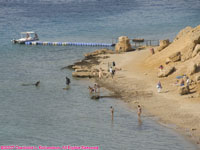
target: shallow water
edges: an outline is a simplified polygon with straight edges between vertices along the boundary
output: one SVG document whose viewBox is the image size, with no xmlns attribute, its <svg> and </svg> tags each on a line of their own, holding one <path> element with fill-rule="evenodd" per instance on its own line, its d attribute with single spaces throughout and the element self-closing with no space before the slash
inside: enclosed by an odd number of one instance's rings
<svg viewBox="0 0 200 150">
<path fill-rule="evenodd" d="M 100 1 L 96 0 L 43 0 L 45 1 L 37 0 L 0 0 L 0 38 L 1 42 L 0 47 L 0 99 L 1 103 L 0 108 L 0 145 L 54 146 L 73 145 L 79 145 L 98 146 L 102 149 L 110 150 L 119 149 L 124 149 L 128 150 L 136 149 L 140 150 L 151 149 L 181 150 L 196 149 L 195 145 L 191 144 L 182 137 L 173 131 L 164 127 L 147 117 L 142 117 L 142 124 L 138 122 L 136 113 L 119 100 L 106 98 L 96 101 L 90 99 L 87 86 L 93 84 L 88 80 L 81 80 L 72 78 L 70 70 L 61 70 L 61 68 L 81 59 L 84 53 L 92 51 L 96 49 L 95 47 L 77 47 L 67 46 L 65 47 L 12 45 L 10 40 L 18 37 L 19 32 L 23 31 L 32 30 L 37 31 L 41 40 L 58 41 L 85 42 L 103 42 L 110 43 L 112 40 L 121 35 L 127 35 L 130 37 L 143 37 L 151 39 L 172 38 L 183 27 L 189 25 L 196 26 L 199 22 L 199 1 L 159 1 L 153 2 L 144 0 L 140 1 L 124 0 L 125 1 L 111 0 L 104 0 Z M 65 76 L 70 77 L 72 81 L 70 89 L 66 91 L 62 89 L 65 85 Z M 20 84 L 33 83 L 39 80 L 41 81 L 40 87 L 28 86 L 22 86 Z M 114 123 L 111 122 L 110 109 L 111 104 L 115 108 Z"/>
</svg>

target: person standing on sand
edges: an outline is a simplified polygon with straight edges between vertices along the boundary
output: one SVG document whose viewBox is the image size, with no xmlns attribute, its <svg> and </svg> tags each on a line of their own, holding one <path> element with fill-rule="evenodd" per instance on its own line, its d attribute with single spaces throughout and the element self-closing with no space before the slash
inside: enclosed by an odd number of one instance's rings
<svg viewBox="0 0 200 150">
<path fill-rule="evenodd" d="M 190 84 L 190 80 L 189 77 L 185 78 L 187 79 L 186 81 L 188 88 Z"/>
<path fill-rule="evenodd" d="M 160 93 L 162 88 L 161 82 L 159 81 L 157 85 L 158 93 Z"/>
<path fill-rule="evenodd" d="M 114 109 L 111 105 L 110 110 L 111 108 L 111 112 L 112 122 L 114 118 Z"/>
<path fill-rule="evenodd" d="M 113 77 L 113 70 L 111 66 L 109 69 L 109 73 L 110 72 L 112 79 Z"/>
<path fill-rule="evenodd" d="M 114 60 L 112 63 L 112 64 L 114 68 L 116 64 Z"/>
<path fill-rule="evenodd" d="M 138 117 L 140 117 L 142 112 L 142 109 L 140 105 L 138 105 L 138 110 L 137 114 L 138 112 Z"/>
<path fill-rule="evenodd" d="M 164 69 L 163 65 L 160 65 L 159 67 L 160 71 L 163 71 L 163 67 Z"/>
<path fill-rule="evenodd" d="M 113 67 L 112 72 L 112 79 L 115 74 L 115 69 Z"/>
</svg>

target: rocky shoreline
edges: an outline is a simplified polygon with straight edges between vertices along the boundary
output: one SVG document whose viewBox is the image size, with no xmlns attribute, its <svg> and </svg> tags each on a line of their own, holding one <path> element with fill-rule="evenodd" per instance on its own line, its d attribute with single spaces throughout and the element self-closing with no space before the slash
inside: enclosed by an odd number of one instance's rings
<svg viewBox="0 0 200 150">
<path fill-rule="evenodd" d="M 87 78 L 91 78 L 98 77 L 99 71 L 99 69 L 94 69 L 96 68 L 92 67 L 100 64 L 100 59 L 105 59 L 110 57 L 106 56 L 100 56 L 103 54 L 111 54 L 115 53 L 111 50 L 107 49 L 100 49 L 102 50 L 97 50 L 91 53 L 89 53 L 85 54 L 85 58 L 82 60 L 78 62 L 76 62 L 72 65 L 67 66 L 67 68 L 72 69 L 75 71 L 72 74 L 73 77 Z"/>
</svg>

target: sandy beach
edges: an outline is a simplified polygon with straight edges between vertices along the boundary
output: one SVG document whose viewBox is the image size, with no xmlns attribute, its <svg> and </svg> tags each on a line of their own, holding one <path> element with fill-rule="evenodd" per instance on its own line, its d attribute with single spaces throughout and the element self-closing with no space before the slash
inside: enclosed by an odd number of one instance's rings
<svg viewBox="0 0 200 150">
<path fill-rule="evenodd" d="M 149 47 L 142 50 L 138 50 L 130 52 L 125 53 L 105 54 L 97 55 L 99 63 L 94 64 L 88 68 L 92 70 L 99 70 L 101 67 L 106 75 L 105 75 L 100 78 L 97 77 L 93 79 L 102 87 L 104 87 L 115 93 L 115 95 L 120 95 L 123 101 L 127 103 L 131 108 L 136 110 L 138 104 L 142 106 L 142 116 L 152 117 L 156 117 L 160 123 L 179 132 L 183 135 L 189 140 L 193 142 L 198 145 L 200 141 L 200 117 L 199 106 L 200 108 L 199 98 L 192 94 L 182 96 L 178 94 L 178 87 L 173 83 L 176 81 L 175 74 L 167 78 L 157 78 L 158 71 L 158 67 L 153 66 L 149 66 L 150 63 L 146 62 L 153 57 L 149 50 Z M 116 66 L 116 72 L 113 79 L 108 71 L 108 63 L 114 62 L 115 60 Z M 163 88 L 159 94 L 156 87 L 159 80 L 162 84 Z M 92 58 L 92 64 L 94 61 Z"/>
<path fill-rule="evenodd" d="M 200 39 L 199 35 L 200 31 L 200 26 L 194 27 L 196 28 L 187 27 L 179 32 L 173 42 L 169 42 L 169 40 L 161 40 L 159 46 L 149 47 L 144 47 L 131 52 L 131 46 L 127 37 L 119 37 L 119 41 L 115 47 L 115 52 L 113 51 L 104 49 L 96 51 L 92 53 L 85 54 L 85 59 L 81 62 L 76 63 L 74 66 L 75 72 L 73 72 L 73 76 L 82 77 L 93 77 L 100 86 L 105 87 L 121 97 L 131 108 L 136 109 L 137 105 L 141 105 L 143 112 L 142 116 L 153 116 L 157 118 L 160 123 L 176 130 L 199 146 L 200 142 L 200 113 L 199 109 L 200 107 L 199 98 L 200 94 L 199 90 L 200 72 L 200 64 L 199 60 L 200 56 Z M 115 61 L 115 75 L 112 77 L 109 71 L 110 66 L 108 65 Z M 158 82 L 160 82 L 162 86 L 161 92 L 158 91 L 157 86 Z M 104 75 L 102 77 L 98 76 L 101 69 Z M 180 79 L 176 77 L 182 77 Z"/>
<path fill-rule="evenodd" d="M 151 55 L 148 48 L 144 50 L 125 53 L 119 54 L 108 54 L 109 58 L 100 60 L 100 64 L 93 67 L 98 69 L 102 68 L 107 71 L 107 66 L 108 62 L 116 61 L 116 68 L 121 68 L 121 70 L 117 71 L 113 79 L 111 77 L 99 79 L 96 81 L 101 85 L 121 95 L 123 100 L 128 103 L 131 108 L 136 109 L 137 105 L 140 104 L 143 110 L 143 115 L 154 116 L 159 118 L 160 123 L 163 123 L 169 127 L 170 126 L 179 131 L 184 135 L 193 141 L 197 144 L 199 144 L 200 130 L 200 124 L 199 122 L 200 118 L 200 114 L 199 110 L 200 104 L 197 98 L 191 98 L 190 99 L 191 95 L 184 96 L 180 96 L 177 92 L 177 87 L 173 84 L 173 80 L 165 78 L 161 79 L 158 79 L 157 74 L 158 68 L 151 69 L 144 65 L 144 61 L 148 59 Z M 156 85 L 159 80 L 161 81 L 163 88 L 160 94 L 157 92 Z"/>
</svg>

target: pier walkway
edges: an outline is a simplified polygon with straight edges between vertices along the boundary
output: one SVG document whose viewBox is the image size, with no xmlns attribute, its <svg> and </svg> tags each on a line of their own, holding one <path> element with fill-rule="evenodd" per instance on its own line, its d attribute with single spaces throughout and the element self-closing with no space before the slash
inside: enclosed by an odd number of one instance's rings
<svg viewBox="0 0 200 150">
<path fill-rule="evenodd" d="M 45 45 L 49 46 L 47 45 L 54 46 L 93 46 L 106 47 L 110 47 L 115 46 L 115 44 L 101 43 L 87 43 L 71 42 L 51 42 L 35 41 L 28 41 L 30 42 L 25 42 L 25 45 Z"/>
</svg>

